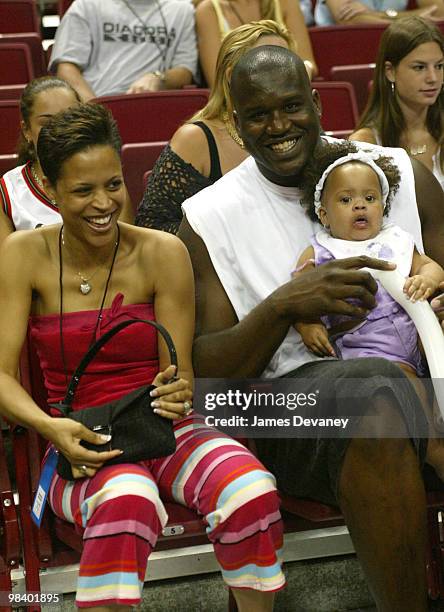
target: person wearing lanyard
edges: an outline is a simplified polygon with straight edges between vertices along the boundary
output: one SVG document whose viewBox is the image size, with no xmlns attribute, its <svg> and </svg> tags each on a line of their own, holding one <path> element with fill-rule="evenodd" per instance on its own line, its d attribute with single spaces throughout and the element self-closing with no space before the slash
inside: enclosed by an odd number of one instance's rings
<svg viewBox="0 0 444 612">
<path fill-rule="evenodd" d="M 197 51 L 194 27 L 194 10 L 191 4 L 177 0 L 116 0 L 112 2 L 100 2 L 96 0 L 76 0 L 65 14 L 56 34 L 49 70 L 70 83 L 78 92 L 83 101 L 100 96 L 180 88 L 191 83 L 196 74 L 197 66 Z"/>
</svg>

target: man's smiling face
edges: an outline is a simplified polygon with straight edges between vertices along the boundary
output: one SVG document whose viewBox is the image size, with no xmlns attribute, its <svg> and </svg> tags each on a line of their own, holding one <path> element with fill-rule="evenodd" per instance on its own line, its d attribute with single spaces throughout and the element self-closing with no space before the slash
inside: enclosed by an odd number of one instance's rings
<svg viewBox="0 0 444 612">
<path fill-rule="evenodd" d="M 246 148 L 255 159 L 262 174 L 272 182 L 282 185 L 297 185 L 305 165 L 312 156 L 320 136 L 319 109 L 317 102 L 317 94 L 312 94 L 303 63 L 299 66 L 296 62 L 288 62 L 275 65 L 269 60 L 241 77 L 243 83 L 236 83 L 234 89 L 235 118 L 238 129 Z"/>
</svg>

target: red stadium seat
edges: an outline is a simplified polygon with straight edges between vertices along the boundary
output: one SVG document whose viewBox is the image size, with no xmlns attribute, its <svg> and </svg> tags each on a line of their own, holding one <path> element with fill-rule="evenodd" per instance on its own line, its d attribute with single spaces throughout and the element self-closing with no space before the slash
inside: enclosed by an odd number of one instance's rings
<svg viewBox="0 0 444 612">
<path fill-rule="evenodd" d="M 60 17 L 62 17 L 69 7 L 72 4 L 73 0 L 58 0 L 58 13 Z"/>
<path fill-rule="evenodd" d="M 20 85 L 0 85 L 0 100 L 13 100 L 18 101 L 20 98 L 26 85 L 22 84 Z M 0 140 L 1 142 L 1 135 Z"/>
<path fill-rule="evenodd" d="M 2 67 L 0 71 L 0 85 L 8 85 L 25 84 L 34 78 L 34 70 L 31 57 L 31 53 L 28 45 L 21 43 L 0 44 L 0 66 Z"/>
<path fill-rule="evenodd" d="M 0 542 L 0 592 L 4 595 L 12 592 L 11 570 L 18 567 L 21 557 L 21 545 L 18 519 L 14 502 L 13 492 L 9 475 L 2 430 L 0 427 L 0 531 L 1 535 Z M 2 605 L 1 610 L 12 610 L 12 606 Z"/>
<path fill-rule="evenodd" d="M 34 32 L 40 34 L 40 20 L 37 8 L 36 0 L 0 0 L 0 33 Z"/>
<path fill-rule="evenodd" d="M 144 174 L 152 169 L 161 152 L 166 145 L 166 141 L 158 142 L 137 143 L 127 144 L 122 147 L 122 162 L 125 181 L 135 212 L 140 203 L 143 196 L 145 183 L 144 182 Z"/>
<path fill-rule="evenodd" d="M 125 95 L 101 97 L 94 100 L 107 106 L 111 111 L 118 124 L 123 143 L 152 142 L 166 141 L 170 139 L 178 127 L 206 104 L 208 99 L 208 90 L 199 89 L 176 90 Z"/>
<path fill-rule="evenodd" d="M 20 132 L 20 119 L 19 100 L 0 100 L 0 154 L 7 154 L 15 152 Z"/>
<path fill-rule="evenodd" d="M 17 161 L 18 157 L 17 154 L 9 154 L 5 155 L 0 155 L 0 177 L 7 172 L 17 166 Z"/>
<path fill-rule="evenodd" d="M 319 71 L 319 76 L 327 80 L 331 78 L 330 70 L 334 66 L 338 66 L 354 64 L 362 64 L 375 62 L 382 33 L 387 26 L 383 24 L 366 24 L 359 25 L 339 25 L 308 28 L 310 37 Z"/>
<path fill-rule="evenodd" d="M 321 101 L 322 109 L 321 124 L 324 130 L 333 131 L 344 131 L 353 130 L 358 120 L 358 111 L 354 91 L 351 83 L 341 82 L 334 82 L 320 81 L 313 84 L 315 88 L 319 93 Z"/>
<path fill-rule="evenodd" d="M 369 64 L 365 64 L 338 66 L 333 66 L 331 70 L 331 80 L 336 81 L 343 81 L 350 82 L 353 86 L 359 113 L 361 115 L 367 103 L 369 91 L 369 84 L 373 79 L 375 64 L 371 63 Z"/>
<path fill-rule="evenodd" d="M 22 427 L 14 427 L 13 443 L 17 483 L 20 501 L 19 508 L 22 531 L 26 591 L 40 592 L 39 569 L 47 567 L 55 567 L 79 562 L 82 545 L 82 537 L 73 525 L 56 517 L 47 506 L 40 529 L 36 528 L 30 517 L 33 498 L 38 485 L 41 459 L 46 443 L 36 432 Z M 206 533 L 206 525 L 195 512 L 176 503 L 165 503 L 169 517 L 169 521 L 156 545 L 155 551 L 209 543 Z M 38 356 L 28 335 L 22 354 L 20 365 L 21 383 L 42 409 L 47 410 L 47 398 Z M 230 590 L 229 605 L 230 612 L 237 610 Z M 40 606 L 31 606 L 28 612 L 39 612 Z"/>
<path fill-rule="evenodd" d="M 30 50 L 32 63 L 34 70 L 35 77 L 43 76 L 46 72 L 46 63 L 41 37 L 40 35 L 34 32 L 26 32 L 28 33 L 8 34 L 0 34 L 0 47 L 2 44 L 19 43 L 27 44 Z"/>
</svg>

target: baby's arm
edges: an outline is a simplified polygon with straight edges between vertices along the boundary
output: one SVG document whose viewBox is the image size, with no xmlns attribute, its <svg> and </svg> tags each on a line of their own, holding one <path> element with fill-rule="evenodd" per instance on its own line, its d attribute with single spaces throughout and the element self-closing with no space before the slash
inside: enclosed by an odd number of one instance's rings
<svg viewBox="0 0 444 612">
<path fill-rule="evenodd" d="M 427 256 L 419 254 L 415 248 L 412 262 L 411 275 L 406 281 L 403 289 L 409 299 L 413 302 L 427 299 L 435 293 L 440 283 L 444 281 L 444 271 L 439 264 L 434 261 Z"/>
<path fill-rule="evenodd" d="M 297 322 L 294 326 L 301 336 L 303 341 L 307 348 L 315 354 L 322 357 L 327 356 L 336 356 L 334 350 L 329 341 L 327 329 L 321 321 L 315 323 Z M 309 272 L 315 267 L 313 247 L 308 247 L 302 254 L 299 259 L 295 270 L 292 274 L 293 278 L 301 274 Z"/>
</svg>

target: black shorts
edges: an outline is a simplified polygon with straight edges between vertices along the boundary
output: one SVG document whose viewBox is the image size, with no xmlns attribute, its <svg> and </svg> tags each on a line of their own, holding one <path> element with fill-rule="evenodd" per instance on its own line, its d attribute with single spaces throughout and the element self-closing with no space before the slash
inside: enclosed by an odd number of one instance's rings
<svg viewBox="0 0 444 612">
<path fill-rule="evenodd" d="M 414 437 L 418 431 L 427 431 L 427 423 L 418 397 L 411 384 L 405 384 L 406 378 L 401 369 L 388 360 L 376 358 L 363 358 L 344 361 L 332 360 L 310 362 L 285 376 L 305 379 L 304 384 L 313 380 L 313 390 L 319 390 L 319 397 L 331 398 L 333 392 L 340 404 L 340 397 L 355 397 L 357 403 L 370 407 L 372 398 L 375 394 L 383 392 L 389 393 L 396 399 L 400 413 L 402 414 L 421 468 L 423 467 L 427 446 L 427 438 Z M 337 505 L 339 480 L 343 460 L 350 441 L 349 437 L 317 438 L 255 439 L 258 456 L 267 468 L 276 476 L 279 489 L 286 494 L 312 499 L 328 504 Z M 331 405 L 327 408 L 331 415 Z"/>
</svg>

